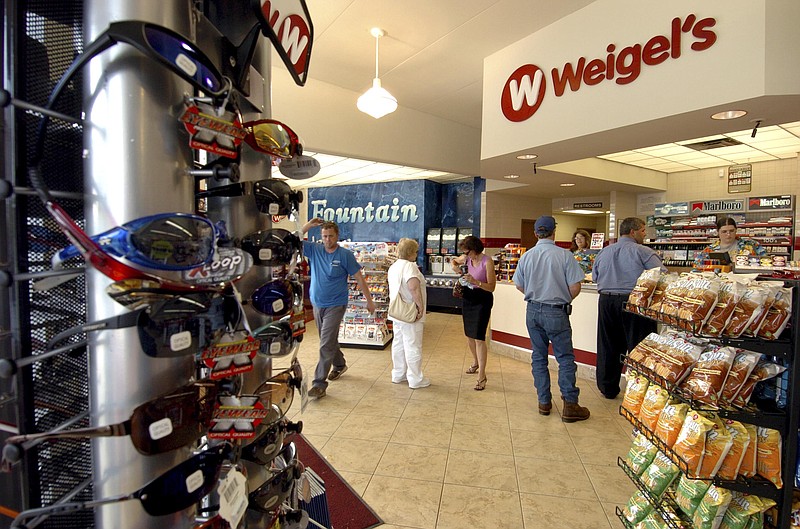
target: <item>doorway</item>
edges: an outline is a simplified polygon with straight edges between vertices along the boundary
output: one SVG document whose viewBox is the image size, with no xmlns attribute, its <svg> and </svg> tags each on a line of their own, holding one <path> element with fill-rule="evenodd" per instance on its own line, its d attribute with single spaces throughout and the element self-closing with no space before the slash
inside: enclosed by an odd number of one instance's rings
<svg viewBox="0 0 800 529">
<path fill-rule="evenodd" d="M 521 219 L 520 244 L 523 247 L 527 249 L 533 248 L 538 240 L 535 235 L 534 232 L 535 219 Z"/>
</svg>

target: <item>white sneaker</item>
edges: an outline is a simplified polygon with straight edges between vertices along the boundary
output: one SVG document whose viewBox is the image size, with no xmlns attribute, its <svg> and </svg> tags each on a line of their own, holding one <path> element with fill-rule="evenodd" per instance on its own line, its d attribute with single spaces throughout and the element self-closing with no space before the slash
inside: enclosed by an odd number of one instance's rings
<svg viewBox="0 0 800 529">
<path fill-rule="evenodd" d="M 392 379 L 392 383 L 397 384 L 403 383 L 407 381 L 407 378 L 405 377 L 401 378 L 403 379 L 396 380 Z"/>
<path fill-rule="evenodd" d="M 432 384 L 428 378 L 423 378 L 418 385 L 414 386 L 408 386 L 412 389 L 419 389 L 427 387 L 428 387 Z"/>
</svg>

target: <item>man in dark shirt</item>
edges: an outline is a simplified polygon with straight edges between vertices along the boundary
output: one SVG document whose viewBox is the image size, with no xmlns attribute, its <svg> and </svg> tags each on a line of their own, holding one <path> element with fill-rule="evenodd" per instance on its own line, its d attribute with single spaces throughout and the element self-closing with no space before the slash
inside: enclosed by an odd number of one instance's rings
<svg viewBox="0 0 800 529">
<path fill-rule="evenodd" d="M 659 267 L 666 271 L 658 254 L 650 248 L 642 245 L 646 233 L 645 222 L 637 217 L 629 217 L 622 220 L 619 230 L 620 236 L 619 241 L 605 248 L 598 253 L 593 266 L 592 275 L 599 293 L 597 339 L 597 387 L 605 398 L 614 399 L 620 391 L 620 380 L 622 369 L 622 357 L 629 352 L 648 334 L 656 331 L 656 322 L 625 311 L 624 306 L 639 277 L 644 270 Z"/>
</svg>

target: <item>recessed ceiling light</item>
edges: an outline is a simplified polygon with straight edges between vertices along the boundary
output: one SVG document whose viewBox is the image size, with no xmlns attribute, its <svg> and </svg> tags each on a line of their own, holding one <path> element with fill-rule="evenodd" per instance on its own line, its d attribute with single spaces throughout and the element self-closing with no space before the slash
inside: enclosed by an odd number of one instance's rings
<svg viewBox="0 0 800 529">
<path fill-rule="evenodd" d="M 519 178 L 519 175 L 515 174 L 511 174 L 503 176 L 505 177 L 503 178 L 507 179 L 515 179 Z"/>
<path fill-rule="evenodd" d="M 577 185 L 574 183 L 561 183 L 560 186 L 563 187 L 571 187 Z"/>
<path fill-rule="evenodd" d="M 724 111 L 713 114 L 710 118 L 717 120 L 726 120 L 739 118 L 747 114 L 747 112 L 742 110 L 731 110 L 727 111 Z"/>
<path fill-rule="evenodd" d="M 516 156 L 517 159 L 522 160 L 530 160 L 538 158 L 538 155 L 534 154 L 523 154 Z"/>
</svg>

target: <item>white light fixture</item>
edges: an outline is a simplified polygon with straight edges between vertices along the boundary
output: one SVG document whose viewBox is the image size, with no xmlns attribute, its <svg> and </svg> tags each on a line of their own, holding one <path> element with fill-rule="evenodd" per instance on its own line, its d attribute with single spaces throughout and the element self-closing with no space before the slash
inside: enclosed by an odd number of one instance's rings
<svg viewBox="0 0 800 529">
<path fill-rule="evenodd" d="M 560 187 L 572 187 L 576 185 L 575 183 L 562 183 L 561 182 Z"/>
<path fill-rule="evenodd" d="M 530 160 L 535 159 L 539 156 L 536 154 L 520 154 L 522 155 L 517 155 L 516 158 L 520 160 Z"/>
<path fill-rule="evenodd" d="M 567 210 L 562 210 L 561 213 L 565 213 L 581 215 L 596 215 L 603 214 L 603 211 L 592 210 L 584 209 L 571 209 Z"/>
<path fill-rule="evenodd" d="M 504 176 L 505 179 L 517 179 L 521 176 L 517 174 L 509 174 Z"/>
<path fill-rule="evenodd" d="M 743 116 L 747 114 L 747 112 L 742 110 L 729 110 L 728 111 L 724 111 L 713 114 L 711 118 L 715 120 L 724 120 L 735 119 Z"/>
<path fill-rule="evenodd" d="M 386 35 L 385 31 L 379 28 L 371 28 L 370 33 L 376 38 L 375 55 L 375 77 L 373 81 L 373 86 L 358 98 L 357 103 L 357 108 L 361 111 L 377 119 L 395 111 L 398 105 L 397 100 L 386 90 L 381 85 L 378 68 L 378 44 L 379 38 Z"/>
</svg>

